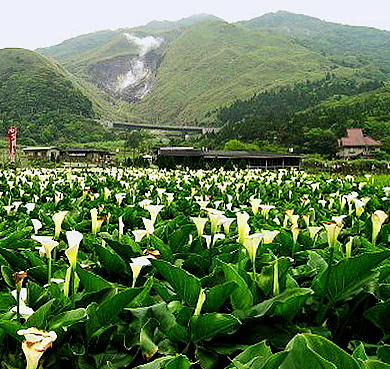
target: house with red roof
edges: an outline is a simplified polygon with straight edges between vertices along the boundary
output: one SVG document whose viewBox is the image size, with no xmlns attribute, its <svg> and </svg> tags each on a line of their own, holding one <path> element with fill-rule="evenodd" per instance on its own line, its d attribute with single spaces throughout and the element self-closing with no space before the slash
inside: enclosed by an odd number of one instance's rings
<svg viewBox="0 0 390 369">
<path fill-rule="evenodd" d="M 339 150 L 338 155 L 346 159 L 350 158 L 363 157 L 367 157 L 371 156 L 373 151 L 379 151 L 382 145 L 382 143 L 371 138 L 365 136 L 360 128 L 354 128 L 352 129 L 347 129 L 347 137 L 342 137 L 339 141 Z"/>
</svg>

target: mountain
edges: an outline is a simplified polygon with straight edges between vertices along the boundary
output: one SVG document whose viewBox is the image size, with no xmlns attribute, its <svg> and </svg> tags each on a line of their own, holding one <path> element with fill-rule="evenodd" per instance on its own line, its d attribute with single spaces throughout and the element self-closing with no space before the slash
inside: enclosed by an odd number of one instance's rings
<svg viewBox="0 0 390 369">
<path fill-rule="evenodd" d="M 23 143 L 29 144 L 59 141 L 65 142 L 70 141 L 87 141 L 101 139 L 110 133 L 103 126 L 95 121 L 97 105 L 108 105 L 97 93 L 92 101 L 91 96 L 95 93 L 85 83 L 80 81 L 59 65 L 35 52 L 22 49 L 1 49 L 0 54 L 0 122 L 4 135 L 10 125 L 16 125 Z"/>
<path fill-rule="evenodd" d="M 54 59 L 72 73 L 113 97 L 130 102 L 130 108 L 123 103 L 118 111 L 127 116 L 135 116 L 152 121 L 189 122 L 207 123 L 214 119 L 219 108 L 231 104 L 237 99 L 247 99 L 259 92 L 308 80 L 318 80 L 330 74 L 336 77 L 350 79 L 361 82 L 373 80 L 389 81 L 390 75 L 390 32 L 364 27 L 356 27 L 326 22 L 312 17 L 280 11 L 249 20 L 230 24 L 219 18 L 205 14 L 197 15 L 174 22 L 168 21 L 155 21 L 140 27 L 98 32 L 68 40 L 59 45 L 37 50 L 42 54 Z"/>
</svg>

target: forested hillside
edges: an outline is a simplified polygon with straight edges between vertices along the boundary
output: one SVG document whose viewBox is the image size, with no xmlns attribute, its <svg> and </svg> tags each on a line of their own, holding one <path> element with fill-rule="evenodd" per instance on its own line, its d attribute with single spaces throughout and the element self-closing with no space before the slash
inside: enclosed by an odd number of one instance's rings
<svg viewBox="0 0 390 369">
<path fill-rule="evenodd" d="M 102 126 L 93 119 L 95 117 L 92 101 L 82 92 L 82 88 L 78 86 L 77 81 L 70 79 L 66 72 L 60 67 L 34 52 L 21 49 L 5 49 L 0 51 L 0 118 L 1 130 L 5 133 L 10 125 L 16 125 L 19 132 L 19 137 L 25 144 L 43 143 L 59 141 L 84 141 L 101 139 L 108 134 Z"/>
<path fill-rule="evenodd" d="M 228 107 L 220 108 L 216 122 L 223 125 L 223 129 L 219 132 L 217 140 L 224 142 L 228 139 L 255 140 L 260 143 L 271 143 L 288 148 L 292 147 L 301 152 L 317 153 L 333 156 L 336 151 L 337 139 L 344 135 L 346 128 L 359 127 L 374 138 L 390 143 L 390 93 L 383 83 L 379 81 L 356 82 L 356 81 L 336 78 L 329 75 L 326 79 L 315 81 L 309 81 L 282 88 L 260 93 L 249 99 L 236 101 Z"/>
</svg>

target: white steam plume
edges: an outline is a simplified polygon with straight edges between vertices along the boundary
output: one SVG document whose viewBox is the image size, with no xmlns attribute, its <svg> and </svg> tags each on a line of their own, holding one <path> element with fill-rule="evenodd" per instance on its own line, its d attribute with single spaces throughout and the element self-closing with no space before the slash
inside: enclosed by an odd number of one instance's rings
<svg viewBox="0 0 390 369">
<path fill-rule="evenodd" d="M 133 43 L 137 45 L 139 49 L 139 54 L 141 57 L 143 56 L 149 51 L 160 46 L 164 39 L 160 38 L 156 38 L 152 36 L 149 36 L 141 38 L 135 36 L 124 32 L 124 36 L 128 39 L 128 41 Z"/>
</svg>

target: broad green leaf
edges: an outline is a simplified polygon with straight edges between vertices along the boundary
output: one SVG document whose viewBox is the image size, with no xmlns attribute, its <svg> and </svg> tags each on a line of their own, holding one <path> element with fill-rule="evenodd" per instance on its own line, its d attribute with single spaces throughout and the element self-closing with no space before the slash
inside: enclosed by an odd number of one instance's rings
<svg viewBox="0 0 390 369">
<path fill-rule="evenodd" d="M 150 320 L 141 328 L 139 340 L 141 349 L 143 355 L 146 359 L 148 361 L 157 353 L 158 349 L 158 347 L 153 340 L 153 336 L 152 332 L 154 331 L 154 326 L 153 328 L 152 320 Z"/>
<path fill-rule="evenodd" d="M 338 369 L 342 368 L 355 369 L 360 369 L 359 363 L 351 356 L 332 342 L 323 337 L 317 335 L 305 333 L 296 335 L 289 343 L 286 347 L 286 349 L 289 353 L 281 365 L 279 369 L 311 369 L 315 368 L 322 369 Z"/>
<path fill-rule="evenodd" d="M 364 316 L 372 322 L 381 329 L 386 335 L 390 334 L 390 323 L 389 319 L 390 309 L 390 299 L 386 300 L 387 301 L 377 303 L 376 305 L 369 309 L 364 312 Z"/>
<path fill-rule="evenodd" d="M 39 329 L 43 329 L 48 318 L 50 314 L 52 304 L 54 303 L 55 299 L 52 299 L 43 305 L 28 318 L 26 322 L 26 326 L 29 327 L 34 327 Z"/>
<path fill-rule="evenodd" d="M 153 234 L 152 233 L 149 237 L 151 245 L 153 249 L 157 249 L 160 252 L 161 258 L 165 260 L 170 262 L 173 260 L 172 251 L 169 246 L 170 245 L 165 244 L 162 240 Z"/>
<path fill-rule="evenodd" d="M 390 365 L 390 345 L 386 345 L 379 346 L 376 353 L 378 358 L 384 362 L 389 363 Z"/>
<path fill-rule="evenodd" d="M 15 287 L 15 281 L 13 277 L 12 278 L 13 271 L 9 266 L 3 265 L 1 267 L 1 273 L 4 280 L 7 284 L 10 287 L 14 289 Z"/>
<path fill-rule="evenodd" d="M 187 224 L 183 226 L 182 226 L 174 231 L 174 232 L 168 234 L 168 243 L 171 249 L 174 253 L 179 252 L 180 252 L 183 247 L 183 246 L 187 244 L 189 239 L 189 234 L 191 233 L 192 227 L 191 225 Z"/>
<path fill-rule="evenodd" d="M 82 268 L 81 268 L 79 264 L 77 264 L 76 269 L 77 275 L 79 276 L 80 280 L 81 283 L 87 292 L 96 292 L 100 291 L 104 289 L 111 288 L 112 284 L 100 276 L 94 273 L 89 271 Z"/>
<path fill-rule="evenodd" d="M 352 356 L 356 359 L 360 359 L 364 361 L 368 360 L 368 357 L 365 351 L 364 345 L 361 341 L 360 343 L 355 349 L 353 352 Z"/>
<path fill-rule="evenodd" d="M 378 360 L 368 360 L 364 362 L 362 366 L 362 369 L 390 369 L 390 365 L 386 363 L 384 363 Z"/>
<path fill-rule="evenodd" d="M 127 288 L 117 293 L 116 295 L 105 301 L 98 307 L 96 311 L 96 315 L 98 320 L 101 325 L 106 325 L 112 321 L 125 307 L 129 305 L 134 298 L 142 291 L 142 288 Z"/>
<path fill-rule="evenodd" d="M 180 297 L 191 306 L 195 306 L 197 303 L 199 295 L 201 289 L 201 285 L 200 280 L 191 274 L 184 270 L 165 261 L 155 259 L 151 259 L 152 264 L 165 279 L 169 282 Z"/>
<path fill-rule="evenodd" d="M 2 247 L 0 247 L 0 253 L 7 261 L 15 272 L 24 271 L 28 270 L 31 266 L 27 259 L 21 256 L 21 253 L 16 252 L 13 250 L 9 250 Z"/>
<path fill-rule="evenodd" d="M 164 368 L 165 369 L 189 369 L 191 365 L 191 364 L 188 358 L 184 355 L 178 355 L 178 356 L 172 359 L 165 363 Z"/>
<path fill-rule="evenodd" d="M 217 368 L 218 362 L 218 355 L 214 352 L 197 345 L 196 348 L 195 352 L 195 356 L 200 365 L 201 369 L 212 369 Z"/>
<path fill-rule="evenodd" d="M 124 260 L 129 260 L 132 258 L 139 256 L 142 252 L 141 250 L 141 253 L 134 252 L 133 248 L 129 245 L 121 243 L 117 238 L 117 236 L 114 236 L 106 232 L 100 232 L 99 235 L 102 238 L 107 241 L 108 245 Z M 131 238 L 130 240 L 135 243 L 137 245 Z"/>
<path fill-rule="evenodd" d="M 70 326 L 81 321 L 85 319 L 87 315 L 86 313 L 86 309 L 82 308 L 71 310 L 61 313 L 57 315 L 52 318 L 48 325 L 48 330 L 55 330 L 64 327 Z"/>
<path fill-rule="evenodd" d="M 232 360 L 232 364 L 226 367 L 226 369 L 233 369 L 240 366 L 237 364 L 250 368 L 254 368 L 253 364 L 256 360 L 256 368 L 260 368 L 262 364 L 264 364 L 272 354 L 271 350 L 264 339 L 263 341 L 251 346 L 246 349 Z"/>
<path fill-rule="evenodd" d="M 130 268 L 126 262 L 114 251 L 102 246 L 103 245 L 96 244 L 95 249 L 98 256 L 99 260 L 107 271 L 112 274 L 121 275 L 125 274 L 127 275 L 131 274 Z"/>
<path fill-rule="evenodd" d="M 134 368 L 135 369 L 158 369 L 165 368 L 164 364 L 172 358 L 171 356 L 164 356 L 166 357 L 159 358 L 147 364 L 141 365 Z"/>
<path fill-rule="evenodd" d="M 150 307 L 150 311 L 151 310 L 154 317 L 159 323 L 159 328 L 162 332 L 166 334 L 169 339 L 174 342 L 182 342 L 187 343 L 190 337 L 185 327 L 178 324 L 175 317 L 171 311 L 169 311 L 166 304 L 158 304 Z"/>
<path fill-rule="evenodd" d="M 13 306 L 16 306 L 16 299 L 9 293 L 8 293 L 2 292 L 4 293 L 0 293 L 0 311 L 6 311 L 10 310 Z"/>
<path fill-rule="evenodd" d="M 127 307 L 133 308 L 146 306 L 151 305 L 155 302 L 154 301 L 150 296 L 150 292 L 153 286 L 154 279 L 153 278 L 149 278 L 144 285 L 142 290 L 131 302 Z"/>
<path fill-rule="evenodd" d="M 235 282 L 231 281 L 212 287 L 210 290 L 206 291 L 206 299 L 202 308 L 202 311 L 207 312 L 217 312 L 218 310 L 230 296 L 231 293 L 237 289 L 238 285 Z"/>
<path fill-rule="evenodd" d="M 362 254 L 355 257 L 342 260 L 332 267 L 328 278 L 328 269 L 324 270 L 312 283 L 312 288 L 315 292 L 317 294 L 321 296 L 325 295 L 331 303 L 351 298 L 362 289 L 363 285 L 373 278 L 375 274 L 372 270 L 384 260 L 390 257 L 390 251 L 386 249 L 386 251 Z"/>
<path fill-rule="evenodd" d="M 264 301 L 248 309 L 238 310 L 234 311 L 234 315 L 240 319 L 259 318 L 266 315 L 271 316 L 280 316 L 291 321 L 302 309 L 306 301 L 311 294 L 313 294 L 313 290 L 306 288 L 294 288 L 292 289 L 287 289 L 282 293 L 270 299 Z"/>
<path fill-rule="evenodd" d="M 289 352 L 285 351 L 284 351 L 273 354 L 269 357 L 266 362 L 262 366 L 258 367 L 256 361 L 254 361 L 253 365 L 253 369 L 279 369 L 281 364 L 282 364 L 286 357 L 288 356 Z"/>
<path fill-rule="evenodd" d="M 0 242 L 0 247 L 9 248 L 13 248 L 11 249 L 17 248 L 21 246 L 21 242 L 19 241 L 28 241 L 25 246 L 25 247 L 29 247 L 34 242 L 31 240 L 23 240 L 27 237 L 30 237 L 33 227 L 29 226 L 22 230 L 17 230 L 10 234 L 6 237 L 2 238 Z"/>
<path fill-rule="evenodd" d="M 2 330 L 13 337 L 14 338 L 20 341 L 21 341 L 23 340 L 23 336 L 18 335 L 17 332 L 19 330 L 24 328 L 22 324 L 15 321 L 7 320 L 1 321 L 0 319 L 0 329 Z"/>
<path fill-rule="evenodd" d="M 253 305 L 253 297 L 252 293 L 244 279 L 240 276 L 236 267 L 232 264 L 227 264 L 220 260 L 217 260 L 217 265 L 223 270 L 226 280 L 231 282 L 235 282 L 238 286 L 236 290 L 231 293 L 230 298 L 232 306 L 234 310 L 239 309 L 245 309 Z"/>
<path fill-rule="evenodd" d="M 198 342 L 204 340 L 209 340 L 217 335 L 231 333 L 237 329 L 242 324 L 235 316 L 228 314 L 210 313 L 208 314 L 204 314 L 197 316 L 192 316 L 190 323 L 190 328 L 191 340 L 194 342 Z"/>
</svg>

